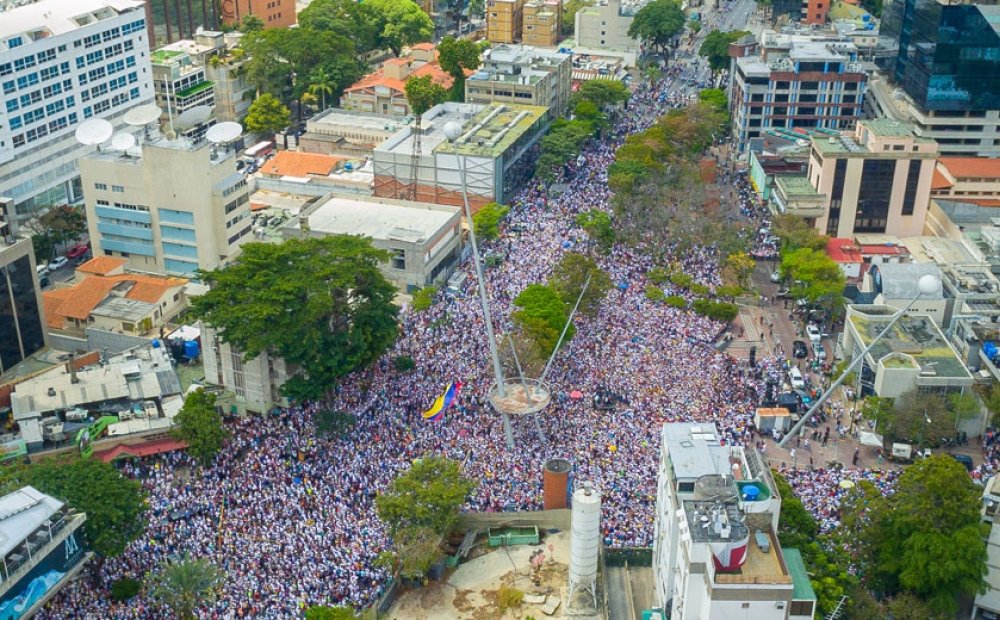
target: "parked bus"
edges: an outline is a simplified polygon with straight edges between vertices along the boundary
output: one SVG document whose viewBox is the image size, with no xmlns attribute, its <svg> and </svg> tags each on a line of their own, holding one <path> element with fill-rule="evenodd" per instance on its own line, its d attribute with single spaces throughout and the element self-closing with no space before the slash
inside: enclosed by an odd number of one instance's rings
<svg viewBox="0 0 1000 620">
<path fill-rule="evenodd" d="M 263 141 L 249 148 L 244 152 L 245 156 L 255 159 L 264 157 L 273 151 L 274 147 L 274 143 L 270 141 Z"/>
</svg>

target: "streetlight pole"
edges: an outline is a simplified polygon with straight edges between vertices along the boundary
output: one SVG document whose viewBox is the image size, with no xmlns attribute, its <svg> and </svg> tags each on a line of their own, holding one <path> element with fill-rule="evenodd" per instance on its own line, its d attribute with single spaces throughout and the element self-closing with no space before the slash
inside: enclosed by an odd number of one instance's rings
<svg viewBox="0 0 1000 620">
<path fill-rule="evenodd" d="M 936 291 L 939 281 L 935 276 L 928 274 L 921 277 L 918 283 L 919 290 L 916 296 L 903 308 L 896 313 L 889 322 L 861 353 L 855 356 L 850 364 L 832 384 L 816 400 L 808 411 L 789 431 L 779 443 L 778 447 L 784 447 L 791 439 L 812 417 L 822 406 L 833 392 L 843 383 L 847 376 L 857 368 L 874 347 L 906 313 L 916 301 L 926 294 L 930 294 Z"/>
<path fill-rule="evenodd" d="M 465 162 L 465 156 L 459 153 L 459 146 L 456 141 L 461 134 L 462 128 L 459 123 L 452 121 L 445 124 L 443 130 L 446 137 L 455 146 L 455 153 L 459 166 L 459 176 L 464 209 L 469 227 L 469 236 L 477 278 L 477 284 L 488 340 L 498 396 L 502 398 L 506 396 L 505 378 L 499 356 L 497 343 L 493 327 L 486 288 L 478 246 L 475 234 L 471 210 L 467 194 Z M 509 449 L 514 449 L 514 443 L 510 418 L 507 413 L 501 412 L 505 439 Z"/>
</svg>

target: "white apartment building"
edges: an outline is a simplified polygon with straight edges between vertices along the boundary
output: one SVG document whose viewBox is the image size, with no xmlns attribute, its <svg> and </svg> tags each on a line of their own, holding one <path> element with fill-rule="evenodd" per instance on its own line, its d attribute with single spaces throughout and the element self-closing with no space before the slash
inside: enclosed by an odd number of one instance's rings
<svg viewBox="0 0 1000 620">
<path fill-rule="evenodd" d="M 668 423 L 663 425 L 653 549 L 654 606 L 667 610 L 673 620 L 725 620 L 731 618 L 753 618 L 757 620 L 784 620 L 814 618 L 816 600 L 799 553 L 784 553 L 776 536 L 781 500 L 767 465 L 758 452 L 722 444 L 714 424 Z"/>
<path fill-rule="evenodd" d="M 108 150 L 94 152 L 80 161 L 89 231 L 94 256 L 108 255 L 126 258 L 128 270 L 189 276 L 197 269 L 215 269 L 237 253 L 240 245 L 251 238 L 249 197 L 253 190 L 251 179 L 236 169 L 238 150 L 226 146 L 192 142 L 186 139 L 171 140 L 155 135 L 138 150 L 132 149 L 125 153 Z"/>
<path fill-rule="evenodd" d="M 646 2 L 614 0 L 598 0 L 594 6 L 584 7 L 575 13 L 574 34 L 578 47 L 592 49 L 639 52 L 641 42 L 627 35 L 634 16 Z"/>
<path fill-rule="evenodd" d="M 0 12 L 0 89 L 4 101 L 0 108 L 0 196 L 14 200 L 16 219 L 24 221 L 41 208 L 83 200 L 77 161 L 94 147 L 78 144 L 72 132 L 80 122 L 93 117 L 105 118 L 120 128 L 122 114 L 135 105 L 151 101 L 153 96 L 144 5 L 140 0 L 42 0 Z"/>
</svg>

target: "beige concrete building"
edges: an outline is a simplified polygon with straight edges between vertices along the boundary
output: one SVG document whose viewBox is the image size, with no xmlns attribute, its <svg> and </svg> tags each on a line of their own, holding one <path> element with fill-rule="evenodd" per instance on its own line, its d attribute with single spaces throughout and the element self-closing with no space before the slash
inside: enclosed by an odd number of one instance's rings
<svg viewBox="0 0 1000 620">
<path fill-rule="evenodd" d="M 524 0 L 487 0 L 486 7 L 486 39 L 493 43 L 515 43 L 520 41 L 522 32 Z"/>
<path fill-rule="evenodd" d="M 126 152 L 96 151 L 80 161 L 89 231 L 94 256 L 114 256 L 126 259 L 128 268 L 137 271 L 189 276 L 197 269 L 215 269 L 235 255 L 243 242 L 250 239 L 251 226 L 249 201 L 253 181 L 236 169 L 237 151 L 229 145 L 193 144 L 187 140 L 169 140 L 155 135 L 151 140 Z"/>
<path fill-rule="evenodd" d="M 774 198 L 779 211 L 794 213 L 807 218 L 822 232 L 833 237 L 853 238 L 860 233 L 874 233 L 908 237 L 922 234 L 928 206 L 937 153 L 937 144 L 932 140 L 915 136 L 910 125 L 886 119 L 860 121 L 852 134 L 812 136 L 809 165 L 804 184 L 802 177 L 776 176 Z"/>
<path fill-rule="evenodd" d="M 627 34 L 635 14 L 643 3 L 627 5 L 620 0 L 599 0 L 594 6 L 583 8 L 576 13 L 574 35 L 578 47 L 603 50 L 630 51 L 639 51 L 640 43 Z"/>
<path fill-rule="evenodd" d="M 389 118 L 379 114 L 331 108 L 307 120 L 305 133 L 299 137 L 298 147 L 300 151 L 352 158 L 357 157 L 363 158 L 370 157 L 374 148 L 390 137 L 400 129 L 412 123 L 412 119 Z"/>
<path fill-rule="evenodd" d="M 523 7 L 522 42 L 527 45 L 546 47 L 553 47 L 558 44 L 562 23 L 562 5 L 561 0 L 528 0 Z"/>
<path fill-rule="evenodd" d="M 288 402 L 279 389 L 287 381 L 289 374 L 283 359 L 265 353 L 248 360 L 237 348 L 223 342 L 215 329 L 203 323 L 199 323 L 203 348 L 202 356 L 206 383 L 220 387 L 226 391 L 220 397 L 221 402 L 229 401 L 239 413 L 263 413 L 275 406 L 289 406 Z"/>
<path fill-rule="evenodd" d="M 482 66 L 465 81 L 466 102 L 477 103 L 501 103 L 540 106 L 548 107 L 553 117 L 562 114 L 568 105 L 571 94 L 572 74 L 572 55 L 525 45 L 498 45 L 483 53 Z"/>
<path fill-rule="evenodd" d="M 450 89 L 454 81 L 451 75 L 445 72 L 438 63 L 436 47 L 430 43 L 421 43 L 411 47 L 408 55 L 384 61 L 381 68 L 346 88 L 341 98 L 342 109 L 395 117 L 408 117 L 412 113 L 405 93 L 405 83 L 412 77 L 431 76 L 433 81 L 446 89 Z"/>
</svg>

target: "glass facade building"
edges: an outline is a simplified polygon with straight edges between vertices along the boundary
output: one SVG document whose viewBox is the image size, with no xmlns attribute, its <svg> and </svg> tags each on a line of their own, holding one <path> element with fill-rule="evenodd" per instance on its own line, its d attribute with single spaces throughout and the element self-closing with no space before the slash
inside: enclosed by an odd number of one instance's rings
<svg viewBox="0 0 1000 620">
<path fill-rule="evenodd" d="M 909 95 L 918 106 L 926 110 L 963 112 L 973 110 L 1000 110 L 1000 9 L 995 0 L 991 2 L 943 4 L 936 0 L 886 0 L 880 28 L 879 64 L 889 77 Z"/>
<path fill-rule="evenodd" d="M 36 288 L 36 279 L 30 257 L 32 246 L 30 240 L 23 240 L 6 247 L 0 240 L 0 373 L 7 371 L 45 346 L 45 329 L 42 318 L 40 297 Z"/>
</svg>

